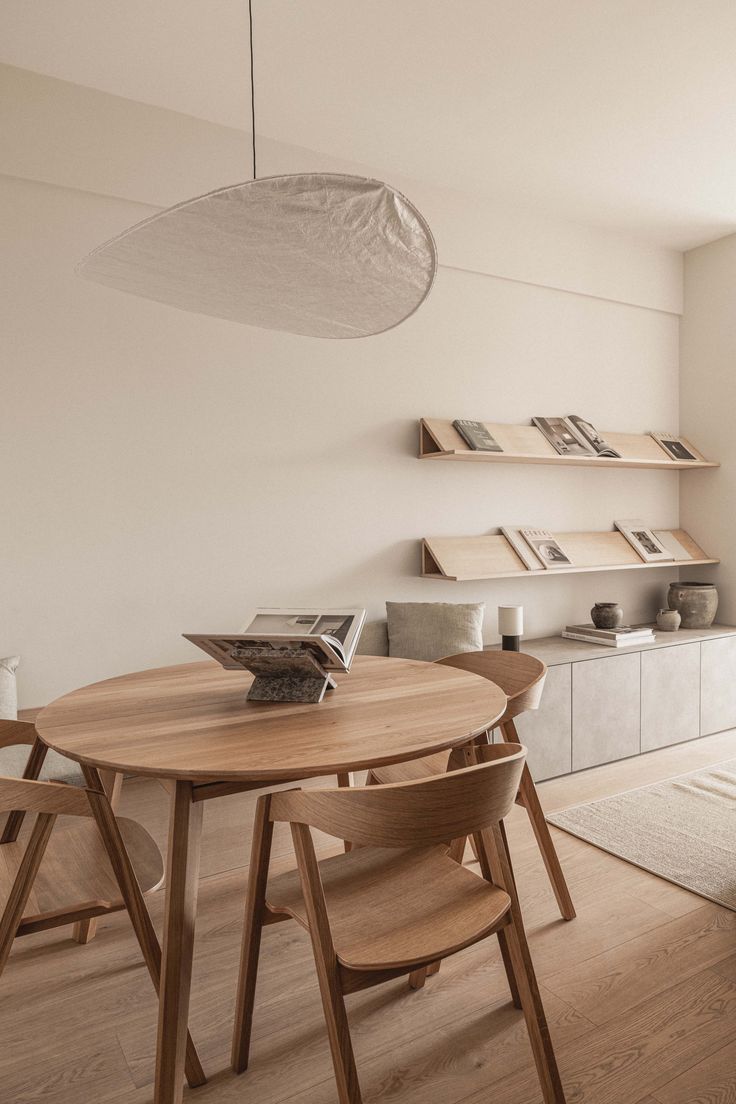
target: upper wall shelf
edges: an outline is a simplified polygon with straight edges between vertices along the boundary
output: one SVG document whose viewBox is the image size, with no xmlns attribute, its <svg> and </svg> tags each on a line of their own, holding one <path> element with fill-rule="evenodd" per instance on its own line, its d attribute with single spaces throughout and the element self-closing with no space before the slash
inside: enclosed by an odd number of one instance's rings
<svg viewBox="0 0 736 1104">
<path fill-rule="evenodd" d="M 671 471 L 720 467 L 718 463 L 706 460 L 698 450 L 687 444 L 700 459 L 693 461 L 677 461 L 669 458 L 662 448 L 648 435 L 623 434 L 603 431 L 602 436 L 621 454 L 621 458 L 570 456 L 559 456 L 538 428 L 532 425 L 521 426 L 497 423 L 485 423 L 489 431 L 503 449 L 501 453 L 485 452 L 471 450 L 449 420 L 421 418 L 419 458 L 487 463 L 546 464 L 566 466 L 588 466 L 602 468 L 637 468 L 667 470 Z"/>
</svg>

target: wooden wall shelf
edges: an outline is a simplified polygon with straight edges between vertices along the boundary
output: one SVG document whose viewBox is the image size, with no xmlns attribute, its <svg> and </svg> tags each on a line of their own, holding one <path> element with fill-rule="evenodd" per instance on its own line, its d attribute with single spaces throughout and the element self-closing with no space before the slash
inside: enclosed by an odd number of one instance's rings
<svg viewBox="0 0 736 1104">
<path fill-rule="evenodd" d="M 659 563 L 644 563 L 619 531 L 558 533 L 553 534 L 574 562 L 574 567 L 532 570 L 527 569 L 503 534 L 471 537 L 447 537 L 425 538 L 422 543 L 422 576 L 428 578 L 463 581 L 519 577 L 552 577 L 563 574 L 619 570 L 665 568 L 671 570 L 709 564 L 716 564 L 720 561 L 709 557 L 684 530 L 676 529 L 671 534 L 692 554 L 692 559 Z"/>
<path fill-rule="evenodd" d="M 419 459 L 428 459 L 477 462 L 484 463 L 545 464 L 568 466 L 586 466 L 602 468 L 637 468 L 667 470 L 671 471 L 720 467 L 719 463 L 706 460 L 698 450 L 687 444 L 700 459 L 693 461 L 677 461 L 669 458 L 666 452 L 648 435 L 625 434 L 602 431 L 602 436 L 621 454 L 621 458 L 609 458 L 559 455 L 537 427 L 532 425 L 521 426 L 490 422 L 484 423 L 504 451 L 495 453 L 471 450 L 449 420 L 422 418 L 420 422 Z"/>
</svg>

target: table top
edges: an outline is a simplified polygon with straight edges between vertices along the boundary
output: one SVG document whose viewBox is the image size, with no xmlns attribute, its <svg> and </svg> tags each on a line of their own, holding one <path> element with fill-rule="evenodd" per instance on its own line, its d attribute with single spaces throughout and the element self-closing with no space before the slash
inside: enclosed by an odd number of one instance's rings
<svg viewBox="0 0 736 1104">
<path fill-rule="evenodd" d="M 71 759 L 116 771 L 176 779 L 201 780 L 277 781 L 357 770 L 423 756 L 462 744 L 491 727 L 506 709 L 506 696 L 499 687 L 481 676 L 441 665 L 380 657 L 357 656 L 350 673 L 336 673 L 337 689 L 328 692 L 320 704 L 247 702 L 245 697 L 253 678 L 247 671 L 226 671 L 213 660 L 137 672 L 90 685 L 59 698 L 44 709 L 35 721 L 38 734 L 47 745 Z"/>
</svg>

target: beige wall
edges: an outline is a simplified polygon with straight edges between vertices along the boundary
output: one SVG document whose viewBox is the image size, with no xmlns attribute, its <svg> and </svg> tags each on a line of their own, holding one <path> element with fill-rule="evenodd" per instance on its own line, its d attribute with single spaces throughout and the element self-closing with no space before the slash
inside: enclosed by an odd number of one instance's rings
<svg viewBox="0 0 736 1104">
<path fill-rule="evenodd" d="M 734 414 L 736 410 L 736 234 L 685 253 L 684 306 L 681 328 L 681 428 L 706 452 L 721 461 L 721 467 L 711 472 L 683 475 L 681 485 L 681 519 L 684 526 L 696 533 L 700 544 L 724 562 L 716 567 L 681 574 L 684 579 L 692 577 L 717 583 L 720 597 L 718 620 L 731 624 L 736 623 L 736 580 L 734 576 L 733 553 L 736 531 L 733 503 L 736 497 L 736 436 L 734 432 Z"/>
<path fill-rule="evenodd" d="M 0 654 L 22 652 L 21 704 L 38 705 L 75 686 L 124 671 L 195 656 L 181 632 L 236 629 L 255 605 L 360 603 L 378 618 L 386 599 L 487 601 L 487 638 L 494 638 L 497 603 L 524 603 L 529 636 L 557 631 L 566 621 L 584 619 L 593 600 L 621 600 L 632 619 L 650 615 L 666 587 L 667 573 L 628 573 L 454 584 L 419 579 L 419 539 L 424 535 L 483 533 L 504 522 L 564 529 L 608 528 L 615 516 L 643 516 L 659 527 L 677 523 L 678 477 L 667 473 L 421 463 L 416 458 L 416 421 L 422 414 L 527 422 L 532 414 L 583 413 L 605 428 L 639 431 L 677 426 L 681 255 L 588 228 L 553 222 L 521 210 L 490 208 L 473 197 L 391 178 L 420 204 L 436 232 L 442 266 L 427 305 L 404 325 L 386 335 L 355 342 L 330 342 L 262 331 L 180 312 L 86 283 L 73 275 L 73 266 L 90 248 L 164 204 L 248 175 L 238 169 L 243 135 L 168 112 L 0 66 L 8 107 L 0 124 L 3 360 L 0 455 L 4 475 L 0 557 Z M 265 143 L 262 172 L 320 168 L 381 173 L 380 166 L 351 166 L 302 150 Z"/>
</svg>

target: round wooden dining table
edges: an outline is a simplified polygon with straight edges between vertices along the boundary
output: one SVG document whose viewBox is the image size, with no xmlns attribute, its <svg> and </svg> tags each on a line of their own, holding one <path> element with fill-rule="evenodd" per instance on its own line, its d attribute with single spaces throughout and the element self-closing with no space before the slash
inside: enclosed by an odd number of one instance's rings
<svg viewBox="0 0 736 1104">
<path fill-rule="evenodd" d="M 44 744 L 87 767 L 155 777 L 171 783 L 173 791 L 167 861 L 166 900 L 155 1080 L 155 1104 L 180 1104 L 183 1092 L 203 801 L 227 794 L 315 776 L 336 775 L 344 781 L 350 772 L 420 757 L 465 744 L 493 727 L 506 708 L 506 696 L 498 686 L 479 675 L 437 664 L 368 656 L 355 658 L 351 672 L 336 674 L 337 686 L 318 704 L 249 702 L 245 699 L 253 677 L 247 672 L 225 670 L 212 660 L 133 673 L 93 684 L 59 698 L 40 712 L 35 725 Z"/>
</svg>

